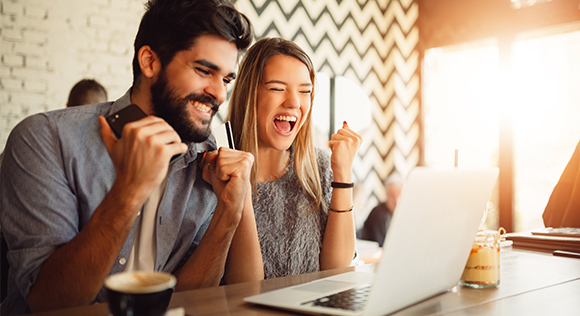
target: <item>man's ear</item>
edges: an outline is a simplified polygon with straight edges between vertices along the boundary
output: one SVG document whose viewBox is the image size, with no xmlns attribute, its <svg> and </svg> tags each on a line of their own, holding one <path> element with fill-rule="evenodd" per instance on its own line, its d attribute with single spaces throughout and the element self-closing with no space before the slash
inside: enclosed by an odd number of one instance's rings
<svg viewBox="0 0 580 316">
<path fill-rule="evenodd" d="M 158 74 L 161 69 L 161 64 L 160 60 L 157 55 L 149 46 L 145 45 L 140 48 L 138 54 L 138 60 L 142 74 L 147 78 L 153 78 Z"/>
</svg>

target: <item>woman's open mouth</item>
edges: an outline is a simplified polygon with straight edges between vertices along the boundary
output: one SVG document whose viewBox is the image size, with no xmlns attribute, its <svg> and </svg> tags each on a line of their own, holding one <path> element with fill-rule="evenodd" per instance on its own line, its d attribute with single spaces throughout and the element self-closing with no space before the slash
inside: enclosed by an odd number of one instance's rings
<svg viewBox="0 0 580 316">
<path fill-rule="evenodd" d="M 296 124 L 297 118 L 293 116 L 289 116 L 281 115 L 274 118 L 274 124 L 277 129 L 278 130 L 283 133 L 287 134 L 291 133 L 293 129 Z"/>
</svg>

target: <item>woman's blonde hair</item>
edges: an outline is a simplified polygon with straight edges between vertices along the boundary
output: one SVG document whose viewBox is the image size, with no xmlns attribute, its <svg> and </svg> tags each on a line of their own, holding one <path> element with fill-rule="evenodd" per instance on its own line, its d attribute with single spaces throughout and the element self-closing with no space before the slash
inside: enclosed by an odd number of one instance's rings
<svg viewBox="0 0 580 316">
<path fill-rule="evenodd" d="M 313 86 L 312 91 L 314 91 L 315 77 L 315 71 L 311 59 L 296 43 L 280 38 L 263 38 L 255 43 L 246 53 L 240 65 L 239 73 L 230 99 L 227 118 L 231 123 L 232 131 L 236 148 L 254 154 L 256 163 L 258 159 L 257 108 L 258 92 L 262 83 L 265 65 L 270 58 L 277 55 L 283 55 L 295 58 L 302 62 L 308 69 Z M 302 127 L 298 133 L 292 145 L 294 149 L 294 166 L 298 180 L 303 188 L 313 199 L 312 210 L 319 209 L 326 210 L 327 206 L 324 200 L 313 141 L 312 130 L 312 110 L 310 110 Z M 256 195 L 257 177 L 257 163 L 253 164 L 251 175 L 252 193 Z M 311 93 L 311 105 L 315 96 Z"/>
</svg>

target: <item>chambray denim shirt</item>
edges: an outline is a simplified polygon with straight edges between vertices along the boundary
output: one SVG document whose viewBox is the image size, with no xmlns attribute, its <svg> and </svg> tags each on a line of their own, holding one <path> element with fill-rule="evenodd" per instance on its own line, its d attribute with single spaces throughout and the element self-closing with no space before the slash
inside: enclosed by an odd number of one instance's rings
<svg viewBox="0 0 580 316">
<path fill-rule="evenodd" d="M 111 114 L 130 104 L 130 90 L 117 101 L 69 108 L 33 115 L 24 120 L 14 128 L 9 137 L 2 162 L 0 183 L 1 187 L 1 226 L 9 248 L 8 257 L 10 265 L 7 297 L 1 307 L 1 315 L 28 313 L 29 309 L 26 299 L 30 289 L 36 280 L 43 264 L 53 252 L 68 242 L 82 230 L 111 188 L 116 177 L 114 166 L 100 136 L 100 128 L 97 117 Z M 156 226 L 157 244 L 156 270 L 173 273 L 183 265 L 197 247 L 209 224 L 217 203 L 217 199 L 210 185 L 202 179 L 198 163 L 203 151 L 216 149 L 214 142 L 207 140 L 202 143 L 190 143 L 187 153 L 169 166 L 167 185 L 158 209 Z M 136 220 L 110 273 L 122 272 L 130 255 L 139 222 Z M 104 287 L 93 303 L 107 301 Z"/>
</svg>

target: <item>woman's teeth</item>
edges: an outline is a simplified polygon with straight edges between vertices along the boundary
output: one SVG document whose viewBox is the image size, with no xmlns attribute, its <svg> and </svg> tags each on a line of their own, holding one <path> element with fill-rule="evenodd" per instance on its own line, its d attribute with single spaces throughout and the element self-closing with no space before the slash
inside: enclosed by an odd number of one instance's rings
<svg viewBox="0 0 580 316">
<path fill-rule="evenodd" d="M 211 110 L 211 108 L 201 103 L 196 101 L 192 101 L 193 106 L 199 110 L 203 112 L 209 113 Z"/>
<path fill-rule="evenodd" d="M 277 120 L 279 120 L 291 122 L 296 122 L 297 118 L 292 116 L 278 116 L 274 118 Z"/>
</svg>

